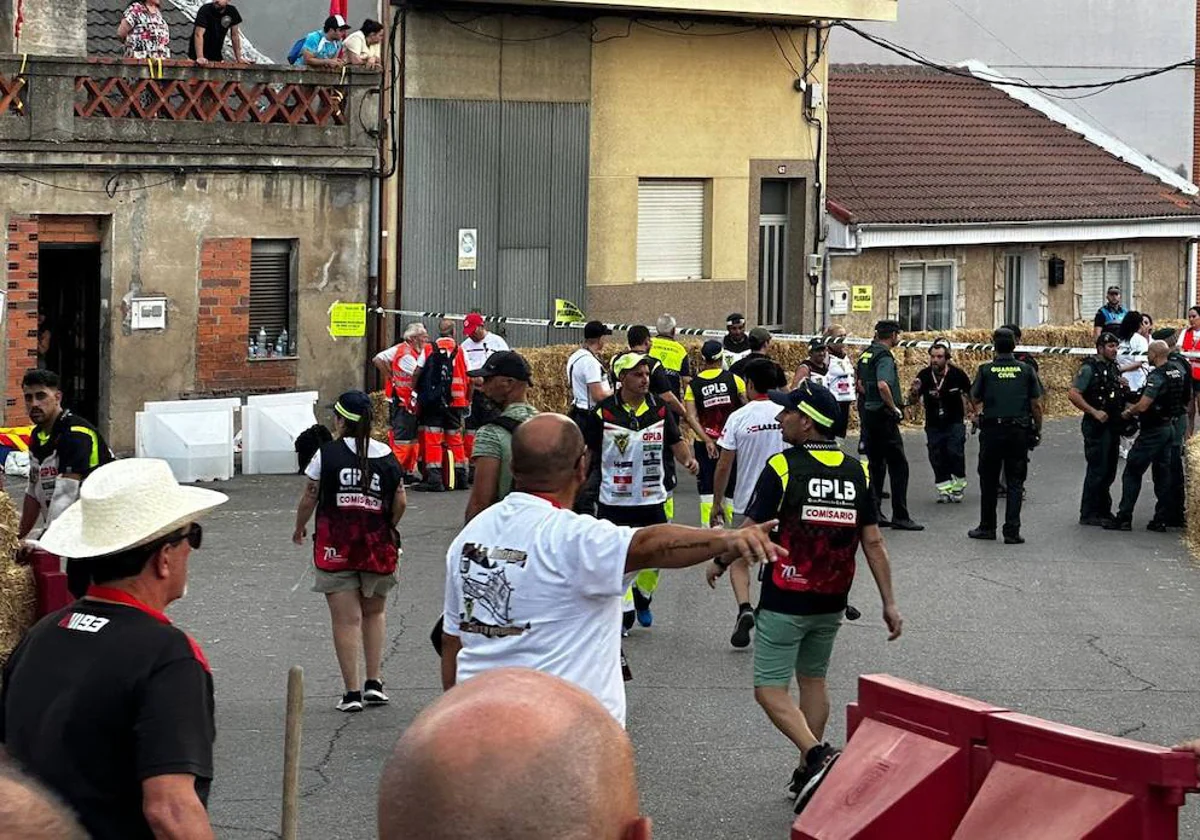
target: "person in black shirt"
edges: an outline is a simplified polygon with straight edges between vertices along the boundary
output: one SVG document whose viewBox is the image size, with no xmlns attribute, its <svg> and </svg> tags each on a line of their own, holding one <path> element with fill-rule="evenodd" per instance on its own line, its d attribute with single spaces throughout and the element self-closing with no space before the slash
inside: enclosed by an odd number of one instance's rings
<svg viewBox="0 0 1200 840">
<path fill-rule="evenodd" d="M 243 63 L 240 25 L 243 19 L 236 7 L 227 0 L 212 0 L 199 8 L 196 15 L 193 34 L 189 40 L 188 57 L 200 65 L 224 61 L 224 48 L 226 37 L 230 38 L 235 62 Z"/>
<path fill-rule="evenodd" d="M 748 340 L 749 352 L 732 363 L 729 367 L 729 371 L 735 375 L 745 378 L 745 368 L 754 359 L 768 356 L 768 349 L 772 340 L 772 334 L 763 327 L 755 327 L 750 331 Z"/>
<path fill-rule="evenodd" d="M 938 338 L 929 349 L 930 365 L 921 370 L 912 384 L 909 397 L 911 404 L 919 397 L 923 402 L 928 453 L 934 475 L 939 504 L 962 501 L 966 485 L 965 443 L 966 439 L 965 418 L 970 413 L 969 402 L 971 380 L 965 372 L 950 362 L 951 350 L 949 342 Z"/>
<path fill-rule="evenodd" d="M 212 838 L 205 806 L 213 775 L 214 707 L 212 674 L 200 646 L 170 622 L 163 610 L 186 592 L 189 557 L 203 542 L 199 517 L 228 500 L 222 493 L 178 485 L 165 461 L 127 458 L 98 468 L 81 488 L 80 499 L 53 522 L 40 540 L 46 551 L 86 561 L 93 582 L 84 598 L 42 619 L 24 636 L 4 668 L 0 700 L 0 740 L 8 756 L 67 801 L 94 840 L 147 840 L 166 837 Z"/>
</svg>

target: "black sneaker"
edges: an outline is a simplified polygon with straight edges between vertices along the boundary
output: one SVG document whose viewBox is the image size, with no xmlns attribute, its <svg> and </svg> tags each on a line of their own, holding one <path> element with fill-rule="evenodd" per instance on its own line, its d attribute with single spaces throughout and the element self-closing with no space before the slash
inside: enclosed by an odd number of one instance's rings
<svg viewBox="0 0 1200 840">
<path fill-rule="evenodd" d="M 364 707 L 361 691 L 350 691 L 345 693 L 340 701 L 335 708 L 339 711 L 350 713 L 363 711 Z"/>
<path fill-rule="evenodd" d="M 1146 530 L 1156 532 L 1165 533 L 1169 526 L 1164 522 L 1157 520 L 1152 520 L 1147 523 Z"/>
<path fill-rule="evenodd" d="M 1011 545 L 1024 544 L 1025 540 L 1019 533 L 1013 532 L 1003 534 L 1003 540 L 1006 545 Z"/>
<path fill-rule="evenodd" d="M 1091 515 L 1089 516 L 1084 516 L 1079 518 L 1079 524 L 1081 525 L 1093 527 L 1103 527 L 1106 521 L 1112 518 L 1111 516 L 1099 515 Z"/>
<path fill-rule="evenodd" d="M 753 609 L 749 608 L 744 608 L 739 612 L 735 624 L 735 629 L 730 639 L 731 645 L 736 648 L 745 648 L 750 644 L 751 636 L 751 631 L 755 625 L 755 617 Z"/>
<path fill-rule="evenodd" d="M 842 752 L 825 743 L 814 748 L 806 755 L 807 777 L 796 798 L 794 809 L 794 813 L 799 814 L 811 799 Z"/>
<path fill-rule="evenodd" d="M 1105 530 L 1132 531 L 1132 522 L 1131 518 L 1118 515 L 1112 519 L 1105 522 L 1103 526 Z"/>
<path fill-rule="evenodd" d="M 968 531 L 968 537 L 972 539 L 985 540 L 996 540 L 996 534 L 995 530 L 991 530 L 980 527 Z"/>
<path fill-rule="evenodd" d="M 807 781 L 809 776 L 808 768 L 803 759 L 800 764 L 795 768 L 787 787 L 787 796 L 794 802 Z"/>
<path fill-rule="evenodd" d="M 389 703 L 390 698 L 383 692 L 383 682 L 380 680 L 373 680 L 366 680 L 362 696 L 366 705 L 383 705 Z"/>
<path fill-rule="evenodd" d="M 910 531 L 915 532 L 924 530 L 924 526 L 910 519 L 893 519 L 891 524 L 892 530 L 905 531 Z"/>
</svg>

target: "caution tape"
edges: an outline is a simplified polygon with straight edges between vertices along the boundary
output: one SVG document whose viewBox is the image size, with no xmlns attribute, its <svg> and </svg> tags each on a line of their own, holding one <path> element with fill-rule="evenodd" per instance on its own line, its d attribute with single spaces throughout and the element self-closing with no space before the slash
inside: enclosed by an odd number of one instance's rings
<svg viewBox="0 0 1200 840">
<path fill-rule="evenodd" d="M 472 313 L 484 319 L 485 323 L 504 325 L 545 327 L 582 330 L 587 323 L 579 321 L 566 322 L 553 320 Z M 1089 357 L 1095 355 L 1094 348 L 1033 345 L 1018 345 L 1014 351 L 1032 355 Z M 466 319 L 466 314 L 434 312 L 379 307 L 370 311 L 380 316 L 397 315 L 419 318 L 441 318 L 458 321 Z M 676 327 L 675 334 L 680 336 L 722 338 L 727 334 L 726 330 Z M 992 352 L 995 346 L 990 343 L 975 343 L 949 342 L 953 351 L 976 352 Z M 805 343 L 824 336 L 772 332 L 772 340 L 784 342 Z M 935 341 L 902 339 L 896 343 L 896 348 L 927 349 L 934 345 Z M 606 327 L 616 332 L 627 332 L 632 328 L 643 324 L 629 323 L 605 323 Z M 842 343 L 853 346 L 870 346 L 872 339 L 847 336 Z M 1200 360 L 1200 352 L 1180 352 L 1185 357 Z M 947 342 L 941 339 L 938 346 L 944 346 Z"/>
</svg>

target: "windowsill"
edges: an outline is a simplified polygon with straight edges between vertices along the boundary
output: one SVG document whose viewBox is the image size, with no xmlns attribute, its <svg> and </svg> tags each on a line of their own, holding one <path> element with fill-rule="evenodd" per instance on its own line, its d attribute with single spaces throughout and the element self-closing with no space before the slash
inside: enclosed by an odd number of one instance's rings
<svg viewBox="0 0 1200 840">
<path fill-rule="evenodd" d="M 251 363 L 274 362 L 278 362 L 297 361 L 299 357 L 295 355 L 280 356 L 253 357 L 247 357 L 247 361 Z"/>
</svg>

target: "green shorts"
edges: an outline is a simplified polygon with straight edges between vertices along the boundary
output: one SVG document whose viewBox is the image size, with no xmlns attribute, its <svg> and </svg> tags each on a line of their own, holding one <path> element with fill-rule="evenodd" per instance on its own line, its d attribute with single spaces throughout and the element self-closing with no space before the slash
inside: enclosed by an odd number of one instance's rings
<svg viewBox="0 0 1200 840">
<path fill-rule="evenodd" d="M 825 678 L 843 612 L 808 615 L 793 615 L 760 609 L 756 615 L 754 650 L 754 686 L 786 686 L 790 684 L 793 674 L 808 678 Z"/>
<path fill-rule="evenodd" d="M 385 575 L 350 570 L 333 572 L 327 571 L 314 567 L 314 583 L 311 591 L 324 594 L 347 591 L 360 590 L 363 598 L 378 597 L 386 597 L 399 580 L 396 573 Z"/>
</svg>

